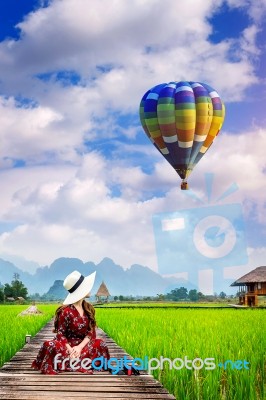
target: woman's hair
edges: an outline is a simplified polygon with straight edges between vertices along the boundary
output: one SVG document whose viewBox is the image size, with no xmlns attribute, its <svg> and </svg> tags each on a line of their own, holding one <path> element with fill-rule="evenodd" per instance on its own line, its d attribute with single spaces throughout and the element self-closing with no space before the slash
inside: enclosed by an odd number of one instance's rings
<svg viewBox="0 0 266 400">
<path fill-rule="evenodd" d="M 96 325 L 95 314 L 95 310 L 93 306 L 89 303 L 87 301 L 83 300 L 82 305 L 83 308 L 85 313 L 88 317 L 89 321 L 89 328 L 91 329 L 95 327 Z M 55 314 L 54 324 L 54 328 L 53 332 L 57 332 L 58 330 L 58 325 L 59 317 L 61 313 L 68 305 L 61 305 L 56 309 Z"/>
</svg>

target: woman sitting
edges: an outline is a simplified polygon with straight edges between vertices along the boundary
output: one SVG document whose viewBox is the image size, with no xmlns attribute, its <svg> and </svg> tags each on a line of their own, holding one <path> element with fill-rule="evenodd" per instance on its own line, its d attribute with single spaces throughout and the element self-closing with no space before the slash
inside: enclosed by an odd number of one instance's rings
<svg viewBox="0 0 266 400">
<path fill-rule="evenodd" d="M 104 341 L 96 338 L 96 329 L 95 311 L 93 306 L 85 300 L 93 286 L 96 272 L 86 277 L 82 276 L 78 271 L 74 271 L 65 278 L 63 286 L 69 291 L 69 293 L 62 305 L 56 310 L 54 324 L 54 331 L 56 335 L 52 340 L 48 340 L 44 342 L 31 366 L 34 369 L 39 370 L 44 374 L 57 374 L 64 371 L 79 372 L 92 374 L 93 370 L 90 366 L 93 359 L 100 357 L 110 359 L 109 351 Z"/>
</svg>

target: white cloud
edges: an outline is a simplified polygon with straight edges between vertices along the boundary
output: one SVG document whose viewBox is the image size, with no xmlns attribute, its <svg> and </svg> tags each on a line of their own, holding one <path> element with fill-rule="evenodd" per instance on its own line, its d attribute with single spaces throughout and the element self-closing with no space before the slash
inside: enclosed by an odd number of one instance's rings
<svg viewBox="0 0 266 400">
<path fill-rule="evenodd" d="M 36 206 L 37 208 L 39 199 L 45 201 L 50 200 L 54 195 L 56 188 L 67 183 L 75 174 L 76 168 L 63 165 L 55 167 L 51 166 L 20 168 L 1 170 L 0 175 L 1 182 L 3 189 L 1 192 L 1 199 L 0 220 L 7 220 L 8 222 L 7 214 L 10 214 L 10 219 L 16 222 L 21 222 L 25 217 L 28 222 L 29 219 L 36 220 L 37 215 L 35 209 L 32 215 L 26 208 L 21 207 L 21 205 L 36 197 L 36 193 L 41 193 L 46 192 L 46 195 L 40 195 L 36 199 Z M 47 193 L 47 189 L 49 186 L 49 196 Z M 21 212 L 17 212 L 18 208 Z"/>
<path fill-rule="evenodd" d="M 108 160 L 98 153 L 91 153 L 85 156 L 82 164 L 77 171 L 58 167 L 55 173 L 51 174 L 51 168 L 39 168 L 37 172 L 34 167 L 2 173 L 2 182 L 9 190 L 6 194 L 4 220 L 19 221 L 20 225 L 12 231 L 2 234 L 0 242 L 0 252 L 15 253 L 20 256 L 32 259 L 42 264 L 51 262 L 55 257 L 64 256 L 80 257 L 85 260 L 100 261 L 106 254 L 125 267 L 137 262 L 157 269 L 152 223 L 152 216 L 156 213 L 173 211 L 202 205 L 179 190 L 179 179 L 172 168 L 165 162 L 158 163 L 152 175 L 147 175 L 139 168 L 123 165 L 114 160 Z M 265 164 L 264 150 L 265 146 L 265 130 L 235 136 L 222 133 L 207 155 L 201 161 L 193 173 L 190 181 L 191 189 L 201 198 L 204 193 L 204 172 L 214 172 L 213 200 L 217 199 L 235 180 L 240 188 L 238 193 L 229 197 L 225 202 L 243 201 L 246 219 L 255 218 L 255 223 L 265 224 L 265 215 L 264 210 L 265 196 L 261 186 Z M 146 196 L 157 188 L 165 188 L 165 195 L 161 197 Z M 112 196 L 112 186 L 115 182 L 121 190 L 120 197 Z M 256 216 L 253 212 L 246 202 L 254 202 L 257 207 Z"/>
<path fill-rule="evenodd" d="M 1 89 L 0 116 L 1 136 L 0 157 L 2 185 L 0 219 L 19 224 L 16 228 L 0 235 L 0 251 L 21 256 L 45 264 L 60 256 L 80 257 L 85 260 L 99 261 L 107 255 L 125 267 L 137 262 L 157 268 L 151 217 L 155 213 L 197 206 L 197 201 L 179 191 L 179 179 L 175 172 L 153 147 L 138 142 L 139 129 L 132 120 L 127 124 L 118 122 L 119 113 L 137 115 L 139 102 L 144 92 L 159 82 L 187 79 L 207 81 L 219 91 L 225 101 L 241 101 L 247 88 L 258 82 L 254 69 L 253 60 L 258 54 L 256 39 L 259 29 L 253 22 L 237 40 L 226 40 L 216 44 L 210 42 L 208 38 L 213 28 L 208 20 L 222 4 L 222 0 L 190 0 L 178 3 L 174 0 L 131 0 L 130 8 L 125 0 L 53 0 L 49 6 L 31 13 L 18 26 L 21 30 L 20 40 L 8 39 L 0 44 L 0 59 Z M 265 130 L 257 127 L 254 133 L 248 132 L 238 136 L 221 133 L 212 148 L 191 176 L 191 186 L 200 197 L 204 194 L 203 179 L 205 171 L 215 172 L 214 196 L 219 195 L 235 180 L 240 186 L 247 218 L 254 218 L 256 223 L 264 223 L 264 196 L 260 185 L 264 182 L 265 161 Z M 136 161 L 136 154 L 153 170 L 152 174 L 145 173 Z M 105 145 L 106 158 L 99 152 L 86 153 L 93 144 L 98 149 Z M 10 169 L 18 160 L 26 162 L 26 168 Z M 237 0 L 227 0 L 231 7 L 242 6 Z M 71 84 L 71 74 L 80 80 L 77 85 Z M 158 198 L 153 195 L 159 189 L 166 194 Z M 65 78 L 60 80 L 57 71 L 65 72 Z M 255 16 L 257 8 L 253 5 L 250 14 Z M 127 143 L 135 140 L 133 145 Z"/>
<path fill-rule="evenodd" d="M 32 107 L 26 108 L 18 107 L 14 99 L 10 98 L 7 100 L 0 97 L 0 123 L 2 131 L 1 134 L 1 147 L 0 152 L 3 157 L 7 156 L 11 158 L 19 159 L 30 158 L 34 154 L 40 156 L 40 153 L 45 153 L 45 151 L 54 151 L 57 145 L 59 148 L 62 137 L 56 128 L 57 123 L 62 119 L 61 115 L 50 108 L 46 107 Z M 47 130 L 51 134 L 47 135 Z"/>
<path fill-rule="evenodd" d="M 251 25 L 243 31 L 243 36 L 241 46 L 243 50 L 250 54 L 257 56 L 261 53 L 260 52 L 257 46 L 256 42 L 257 36 L 260 31 L 260 29 L 255 25 Z"/>
<path fill-rule="evenodd" d="M 29 163 L 48 163 L 57 160 L 80 164 L 80 154 L 87 151 L 84 141 L 92 142 L 123 136 L 134 140 L 138 131 L 133 124 L 127 129 L 118 125 L 117 114 L 131 113 L 137 115 L 140 100 L 145 91 L 159 82 L 184 79 L 206 81 L 215 87 L 226 102 L 242 100 L 246 88 L 258 83 L 251 57 L 258 55 L 255 41 L 258 30 L 254 25 L 246 28 L 238 40 L 227 40 L 217 44 L 212 43 L 207 39 L 213 28 L 208 20 L 219 8 L 223 1 L 205 0 L 178 2 L 172 0 L 132 1 L 129 8 L 125 0 L 54 0 L 49 6 L 30 13 L 18 26 L 22 32 L 19 40 L 8 39 L 0 44 L 0 87 L 5 96 L 1 98 L 0 109 L 1 140 L 3 144 L 0 149 L 1 163 L 6 166 L 12 165 L 12 159 L 21 159 Z M 78 85 L 71 85 L 71 73 L 81 77 Z M 57 76 L 57 71 L 64 71 L 66 78 L 60 80 Z M 233 51 L 238 58 L 232 60 Z"/>
<path fill-rule="evenodd" d="M 248 250 L 250 261 L 249 260 L 249 265 L 250 269 L 257 268 L 255 267 L 261 266 L 265 266 L 266 264 L 266 248 L 264 247 L 260 247 L 262 248 L 249 248 Z"/>
<path fill-rule="evenodd" d="M 60 70 L 75 71 L 81 75 L 83 83 L 90 86 L 95 85 L 101 95 L 101 99 L 116 108 L 121 107 L 126 110 L 137 103 L 142 92 L 160 81 L 205 78 L 219 89 L 224 89 L 224 65 L 234 77 L 235 83 L 229 81 L 227 86 L 229 94 L 235 95 L 235 86 L 241 82 L 241 93 L 252 83 L 256 81 L 251 62 L 242 57 L 241 51 L 239 62 L 231 62 L 228 57 L 232 43 L 230 41 L 215 45 L 207 41 L 212 28 L 208 20 L 221 5 L 223 1 L 204 0 L 179 2 L 178 6 L 174 0 L 167 0 L 163 3 L 157 0 L 142 1 L 136 0 L 131 1 L 130 6 L 122 0 L 75 0 L 66 0 L 62 1 L 53 1 L 49 7 L 32 12 L 18 26 L 21 30 L 21 39 L 17 41 L 8 40 L 2 43 L 0 48 L 1 54 L 0 72 L 4 73 L 7 90 L 15 90 L 22 87 L 32 75 Z M 38 84 L 36 80 L 32 88 L 33 94 Z M 238 69 L 238 75 L 233 72 Z"/>
</svg>

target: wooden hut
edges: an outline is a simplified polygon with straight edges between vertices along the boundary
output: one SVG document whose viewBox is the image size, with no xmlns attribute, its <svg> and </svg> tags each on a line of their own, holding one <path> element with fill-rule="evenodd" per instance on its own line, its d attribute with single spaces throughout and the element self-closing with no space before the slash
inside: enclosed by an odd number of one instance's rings
<svg viewBox="0 0 266 400">
<path fill-rule="evenodd" d="M 17 296 L 19 297 L 16 297 L 16 302 L 20 303 L 21 304 L 25 302 L 25 298 L 21 296 Z"/>
<path fill-rule="evenodd" d="M 13 297 L 6 297 L 6 301 L 9 302 L 14 302 L 15 300 L 15 298 Z"/>
<path fill-rule="evenodd" d="M 105 283 L 104 284 L 103 280 L 95 296 L 98 302 L 104 301 L 107 302 L 109 297 L 110 297 L 110 294 Z"/>
<path fill-rule="evenodd" d="M 248 273 L 238 279 L 229 286 L 239 286 L 240 288 L 239 293 L 240 291 L 239 298 L 239 304 L 247 306 L 258 306 L 260 302 L 263 298 L 262 296 L 266 296 L 266 266 L 260 266 Z"/>
</svg>

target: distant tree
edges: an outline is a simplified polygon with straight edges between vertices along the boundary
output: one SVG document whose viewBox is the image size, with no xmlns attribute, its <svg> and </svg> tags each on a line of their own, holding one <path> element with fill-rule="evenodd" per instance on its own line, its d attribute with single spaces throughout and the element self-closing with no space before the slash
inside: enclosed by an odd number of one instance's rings
<svg viewBox="0 0 266 400">
<path fill-rule="evenodd" d="M 179 287 L 181 288 L 176 289 L 176 299 L 179 300 L 184 300 L 188 298 L 188 292 L 187 288 L 183 287 Z"/>
<path fill-rule="evenodd" d="M 191 289 L 188 294 L 189 299 L 192 301 L 198 301 L 199 297 L 196 289 Z"/>
<path fill-rule="evenodd" d="M 4 293 L 4 292 L 3 288 L 0 288 L 0 303 L 3 303 L 4 301 L 4 296 L 5 298 Z"/>
<path fill-rule="evenodd" d="M 41 295 L 40 300 L 45 302 L 52 301 L 58 301 L 60 300 L 53 295 L 48 293 L 44 293 L 46 294 Z"/>
<path fill-rule="evenodd" d="M 19 279 L 14 279 L 11 283 L 12 293 L 13 291 L 13 297 L 22 297 L 26 299 L 28 295 L 28 291 L 27 289 L 22 282 L 23 281 L 17 280 Z M 19 276 L 18 274 L 14 274 L 14 275 Z"/>
<path fill-rule="evenodd" d="M 205 295 L 201 292 L 198 292 L 198 299 L 200 300 L 204 300 L 205 299 Z"/>
<path fill-rule="evenodd" d="M 114 296 L 114 301 L 117 301 L 118 300 L 118 296 Z"/>
<path fill-rule="evenodd" d="M 211 302 L 213 302 L 217 300 L 217 299 L 218 298 L 213 295 L 205 295 L 205 297 L 206 301 Z"/>
<path fill-rule="evenodd" d="M 14 273 L 13 276 L 13 280 L 15 281 L 19 281 L 20 277 L 21 276 L 17 273 Z"/>
<path fill-rule="evenodd" d="M 178 289 L 177 288 L 170 291 L 172 292 L 168 293 L 167 292 L 166 298 L 169 300 L 177 301 L 177 291 Z"/>
<path fill-rule="evenodd" d="M 124 296 L 122 295 L 119 296 L 119 301 L 123 301 L 124 300 Z"/>
<path fill-rule="evenodd" d="M 16 279 L 11 282 L 11 285 L 8 283 L 5 284 L 4 289 L 4 295 L 7 297 L 15 297 L 13 298 L 20 297 L 24 297 L 24 299 L 26 299 L 28 295 L 28 289 L 24 286 L 22 282 Z M 16 278 L 20 275 L 17 274 L 13 274 Z"/>
<path fill-rule="evenodd" d="M 225 299 L 226 297 L 226 293 L 222 291 L 223 292 L 220 292 L 219 296 L 221 299 Z"/>
<path fill-rule="evenodd" d="M 7 297 L 13 297 L 14 295 L 13 289 L 10 284 L 6 283 L 4 286 L 4 295 Z"/>
<path fill-rule="evenodd" d="M 166 294 L 165 297 L 168 300 L 176 301 L 185 300 L 188 298 L 188 293 L 187 288 L 183 287 L 179 287 L 181 288 L 176 288 L 172 290 L 171 291 L 171 292 Z"/>
<path fill-rule="evenodd" d="M 43 301 L 50 301 L 51 299 L 50 300 L 50 295 L 46 295 L 48 294 L 46 293 L 42 295 L 41 294 L 40 300 Z"/>
<path fill-rule="evenodd" d="M 35 294 L 31 294 L 30 297 L 31 300 L 41 300 L 41 295 L 38 293 L 33 293 Z"/>
<path fill-rule="evenodd" d="M 168 298 L 172 300 L 177 301 L 177 291 L 178 289 L 177 288 L 172 290 L 171 291 L 168 295 Z"/>
<path fill-rule="evenodd" d="M 165 296 L 162 294 L 157 294 L 157 297 L 159 301 L 160 301 L 164 300 Z"/>
<path fill-rule="evenodd" d="M 17 279 L 14 279 L 11 283 L 11 285 L 7 283 L 4 286 L 3 292 L 6 297 L 12 297 L 16 298 L 18 297 L 22 297 L 26 299 L 28 295 L 28 291 L 27 289 L 21 281 Z M 19 274 L 15 273 L 14 276 L 14 278 L 19 278 Z"/>
</svg>

